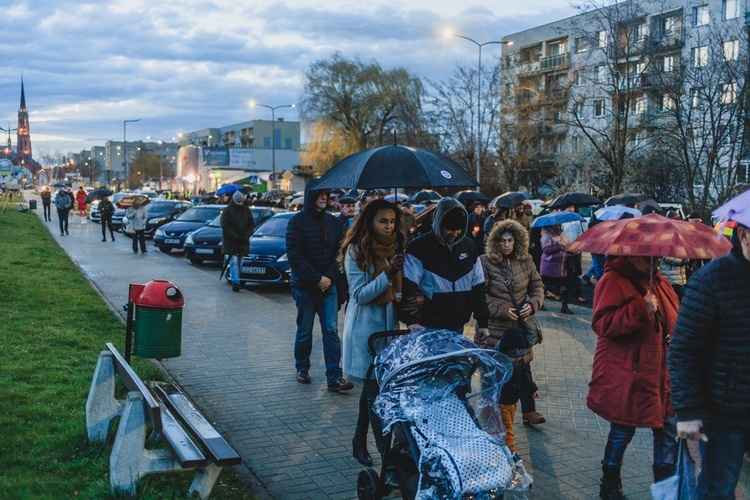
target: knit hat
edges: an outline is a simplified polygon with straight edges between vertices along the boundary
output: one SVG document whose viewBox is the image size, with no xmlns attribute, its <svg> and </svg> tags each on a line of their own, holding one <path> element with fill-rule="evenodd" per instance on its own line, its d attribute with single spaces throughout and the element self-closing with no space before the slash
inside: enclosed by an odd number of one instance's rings
<svg viewBox="0 0 750 500">
<path fill-rule="evenodd" d="M 461 206 L 450 210 L 443 216 L 441 227 L 450 230 L 464 230 L 467 226 L 467 211 Z"/>
<path fill-rule="evenodd" d="M 240 191 L 235 191 L 232 197 L 232 198 L 235 203 L 239 203 L 244 202 L 245 198 L 243 193 Z"/>
<path fill-rule="evenodd" d="M 501 339 L 496 346 L 496 350 L 506 355 L 516 349 L 521 349 L 525 351 L 528 347 L 528 342 L 523 332 L 519 327 L 514 326 L 508 328 L 504 331 Z"/>
</svg>

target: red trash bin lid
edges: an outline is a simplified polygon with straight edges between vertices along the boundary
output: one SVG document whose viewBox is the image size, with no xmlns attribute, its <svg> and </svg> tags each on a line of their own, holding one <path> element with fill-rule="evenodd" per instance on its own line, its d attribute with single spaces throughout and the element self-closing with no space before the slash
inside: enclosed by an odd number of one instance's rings
<svg viewBox="0 0 750 500">
<path fill-rule="evenodd" d="M 136 305 L 160 308 L 179 308 L 184 306 L 184 297 L 181 291 L 172 283 L 166 280 L 153 280 L 143 285 L 139 285 L 131 284 L 131 299 Z"/>
</svg>

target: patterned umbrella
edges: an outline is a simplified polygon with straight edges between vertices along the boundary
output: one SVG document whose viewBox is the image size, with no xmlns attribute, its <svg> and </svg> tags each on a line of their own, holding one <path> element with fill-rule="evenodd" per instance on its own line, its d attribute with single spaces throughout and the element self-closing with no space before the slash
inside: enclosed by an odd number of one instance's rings
<svg viewBox="0 0 750 500">
<path fill-rule="evenodd" d="M 564 250 L 571 253 L 586 252 L 605 255 L 671 257 L 682 259 L 710 259 L 726 255 L 731 249 L 731 245 L 725 238 L 717 239 L 716 233 L 712 228 L 701 223 L 673 220 L 654 213 L 641 217 L 601 222 L 581 235 Z"/>
<path fill-rule="evenodd" d="M 560 225 L 564 223 L 585 221 L 585 218 L 576 212 L 560 211 L 561 212 L 556 212 L 536 218 L 531 224 L 531 228 L 536 228 Z"/>
</svg>

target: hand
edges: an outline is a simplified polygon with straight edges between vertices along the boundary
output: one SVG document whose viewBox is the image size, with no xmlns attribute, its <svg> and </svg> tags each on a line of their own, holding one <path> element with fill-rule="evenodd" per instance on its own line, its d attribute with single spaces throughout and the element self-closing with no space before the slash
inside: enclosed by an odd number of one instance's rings
<svg viewBox="0 0 750 500">
<path fill-rule="evenodd" d="M 515 308 L 512 308 L 508 310 L 507 315 L 508 319 L 515 321 L 517 321 L 519 318 Z"/>
<path fill-rule="evenodd" d="M 658 298 L 649 291 L 644 297 L 646 302 L 647 308 L 649 314 L 653 314 L 657 311 L 658 307 Z"/>
<path fill-rule="evenodd" d="M 331 280 L 327 277 L 326 276 L 322 276 L 319 282 L 316 286 L 319 290 L 324 292 L 329 288 L 331 284 Z"/>
<path fill-rule="evenodd" d="M 424 329 L 425 328 L 421 325 L 416 323 L 414 324 L 408 325 L 408 330 L 409 328 L 410 332 L 414 332 L 419 331 Z"/>
<path fill-rule="evenodd" d="M 679 438 L 696 441 L 701 440 L 705 442 L 709 440 L 702 430 L 703 425 L 702 420 L 692 420 L 694 421 L 677 422 L 676 426 L 677 428 L 677 434 Z"/>
<path fill-rule="evenodd" d="M 482 342 L 490 336 L 488 328 L 477 328 L 476 330 L 474 339 L 475 343 L 480 343 Z"/>
<path fill-rule="evenodd" d="M 540 398 L 539 397 L 539 392 L 537 391 L 536 390 L 533 394 L 533 398 L 536 399 Z"/>
<path fill-rule="evenodd" d="M 385 272 L 390 281 L 396 274 L 402 270 L 404 265 L 404 255 L 400 253 L 394 255 L 391 259 Z"/>
<path fill-rule="evenodd" d="M 419 294 L 401 302 L 402 313 L 403 312 L 410 315 L 417 313 L 421 308 L 424 304 L 425 300 L 424 295 Z"/>
<path fill-rule="evenodd" d="M 520 312 L 520 316 L 521 318 L 525 318 L 533 314 L 533 309 L 530 304 L 526 303 L 521 307 Z"/>
</svg>

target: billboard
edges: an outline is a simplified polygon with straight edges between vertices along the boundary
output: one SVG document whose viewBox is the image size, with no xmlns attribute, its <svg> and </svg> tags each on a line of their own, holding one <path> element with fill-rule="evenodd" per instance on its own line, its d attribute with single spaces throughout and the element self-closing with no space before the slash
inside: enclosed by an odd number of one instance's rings
<svg viewBox="0 0 750 500">
<path fill-rule="evenodd" d="M 248 149 L 212 147 L 209 148 L 205 147 L 202 150 L 202 166 L 225 167 L 233 167 L 238 168 L 255 166 L 252 150 Z"/>
</svg>

